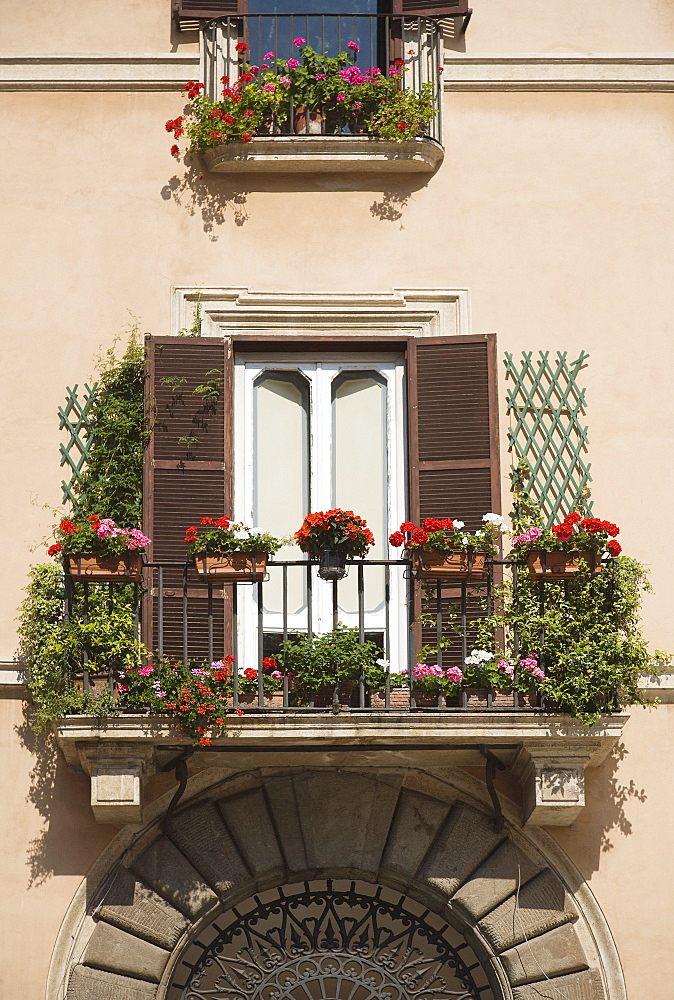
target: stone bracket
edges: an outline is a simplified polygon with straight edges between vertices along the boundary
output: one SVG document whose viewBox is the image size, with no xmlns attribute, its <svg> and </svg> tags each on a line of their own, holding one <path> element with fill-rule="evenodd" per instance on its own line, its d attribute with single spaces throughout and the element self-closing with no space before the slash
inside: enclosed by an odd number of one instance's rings
<svg viewBox="0 0 674 1000">
<path fill-rule="evenodd" d="M 566 826 L 574 822 L 585 804 L 585 788 L 584 773 L 592 755 L 592 747 L 582 745 L 557 747 L 547 741 L 539 743 L 531 743 L 521 748 L 513 766 L 513 771 L 520 781 L 523 791 L 523 819 L 525 825 L 543 825 Z"/>
<path fill-rule="evenodd" d="M 129 748 L 101 747 L 97 746 L 80 748 L 80 756 L 83 768 L 91 777 L 91 806 L 97 822 L 113 824 L 140 823 L 142 818 L 142 794 L 145 776 L 154 769 L 154 748 L 151 744 L 145 746 L 136 745 L 130 753 Z"/>
</svg>

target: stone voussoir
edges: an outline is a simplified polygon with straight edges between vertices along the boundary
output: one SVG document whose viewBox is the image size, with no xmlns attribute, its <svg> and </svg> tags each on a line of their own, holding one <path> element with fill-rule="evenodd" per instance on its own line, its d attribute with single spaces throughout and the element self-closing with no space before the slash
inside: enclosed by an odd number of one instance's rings
<svg viewBox="0 0 674 1000">
<path fill-rule="evenodd" d="M 286 871 L 284 861 L 267 807 L 263 791 L 258 788 L 225 798 L 217 804 L 231 836 L 248 869 L 256 880 L 279 881 L 284 878 Z"/>
<path fill-rule="evenodd" d="M 250 883 L 251 875 L 218 810 L 213 803 L 203 803 L 183 811 L 177 815 L 173 821 L 170 833 L 171 838 L 200 874 L 219 896 L 227 896 L 238 884 Z"/>
<path fill-rule="evenodd" d="M 515 846 L 510 840 L 506 840 L 486 859 L 469 879 L 456 893 L 452 899 L 452 907 L 462 909 L 470 920 L 479 920 L 534 877 L 542 870 L 540 866 Z"/>
<path fill-rule="evenodd" d="M 578 915 L 573 906 L 561 880 L 548 869 L 536 876 L 517 893 L 509 897 L 495 909 L 479 921 L 478 927 L 489 943 L 498 954 L 526 940 L 530 940 L 568 922 L 575 920 Z"/>
<path fill-rule="evenodd" d="M 100 918 L 137 936 L 142 937 L 163 948 L 172 949 L 175 945 L 188 925 L 188 922 L 182 914 L 163 898 L 141 882 L 127 869 L 120 866 L 106 892 L 98 911 Z"/>
<path fill-rule="evenodd" d="M 492 820 L 476 810 L 464 805 L 455 805 L 429 851 L 416 877 L 445 901 L 452 896 L 506 836 L 495 832 Z"/>
<path fill-rule="evenodd" d="M 90 938 L 84 957 L 84 962 L 94 967 L 159 983 L 170 954 L 169 951 L 104 921 L 99 919 Z"/>
<path fill-rule="evenodd" d="M 532 940 L 526 941 L 501 955 L 500 959 L 512 985 L 539 982 L 543 976 L 551 978 L 587 969 L 587 961 L 577 934 L 573 925 L 568 923 Z"/>
<path fill-rule="evenodd" d="M 66 994 L 66 1000 L 154 1000 L 157 994 L 157 984 L 146 982 L 78 964 L 71 972 Z"/>
<path fill-rule="evenodd" d="M 132 870 L 144 882 L 188 917 L 194 919 L 216 904 L 218 899 L 216 895 L 186 858 L 167 837 L 161 836 L 149 845 L 146 849 L 132 864 Z"/>
<path fill-rule="evenodd" d="M 570 1000 L 605 1000 L 606 996 L 599 973 L 595 970 L 589 970 L 584 972 L 580 972 L 526 985 L 515 987 L 512 993 L 513 1000 Z"/>
</svg>

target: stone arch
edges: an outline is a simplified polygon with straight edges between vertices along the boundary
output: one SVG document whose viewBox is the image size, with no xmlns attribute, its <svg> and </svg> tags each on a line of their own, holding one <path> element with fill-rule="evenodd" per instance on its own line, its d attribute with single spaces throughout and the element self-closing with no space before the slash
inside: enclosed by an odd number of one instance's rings
<svg viewBox="0 0 674 1000">
<path fill-rule="evenodd" d="M 357 880 L 398 892 L 444 920 L 472 949 L 487 977 L 494 1000 L 622 1000 L 624 994 L 617 956 L 600 932 L 596 933 L 585 895 L 567 881 L 541 849 L 511 823 L 497 834 L 488 809 L 423 771 L 375 769 L 296 769 L 240 773 L 198 793 L 177 812 L 166 834 L 155 821 L 128 844 L 78 918 L 76 931 L 63 927 L 73 940 L 66 969 L 50 977 L 51 984 L 67 982 L 67 1000 L 165 1000 L 182 958 L 221 915 L 256 895 L 288 884 L 321 879 Z M 63 996 L 62 988 L 53 988 L 50 997 Z"/>
</svg>

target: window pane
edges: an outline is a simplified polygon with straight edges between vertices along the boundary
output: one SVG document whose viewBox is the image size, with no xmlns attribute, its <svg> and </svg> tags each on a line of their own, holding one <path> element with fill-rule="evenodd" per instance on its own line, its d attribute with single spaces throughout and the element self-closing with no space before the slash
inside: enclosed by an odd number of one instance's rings
<svg viewBox="0 0 674 1000">
<path fill-rule="evenodd" d="M 370 549 L 369 558 L 381 559 L 386 557 L 386 541 L 388 517 L 387 488 L 386 407 L 387 396 L 386 382 L 373 372 L 338 375 L 333 384 L 333 506 L 348 509 L 365 518 L 375 538 L 375 545 Z M 383 574 L 380 568 L 372 568 L 366 571 L 365 582 L 366 610 L 374 610 L 383 600 Z M 340 604 L 343 610 L 354 614 L 357 610 L 357 574 L 352 568 L 348 580 L 340 589 Z"/>
<path fill-rule="evenodd" d="M 271 372 L 260 377 L 255 384 L 254 437 L 254 522 L 278 536 L 292 535 L 300 526 L 309 506 L 309 386 L 299 374 Z M 264 587 L 266 610 L 281 612 L 282 608 L 281 573 L 270 569 L 270 581 Z M 298 611 L 304 603 L 302 571 L 298 568 L 289 575 L 289 612 Z M 280 560 L 296 560 L 299 554 L 295 545 L 286 545 L 275 556 Z"/>
</svg>

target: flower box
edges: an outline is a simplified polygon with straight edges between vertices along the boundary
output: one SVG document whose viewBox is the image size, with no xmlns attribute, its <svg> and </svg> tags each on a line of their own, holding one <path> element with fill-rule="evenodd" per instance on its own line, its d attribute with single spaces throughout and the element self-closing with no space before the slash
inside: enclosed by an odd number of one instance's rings
<svg viewBox="0 0 674 1000">
<path fill-rule="evenodd" d="M 263 704 L 265 708 L 283 708 L 283 691 L 276 691 L 263 696 Z M 258 702 L 258 692 L 245 692 L 238 695 L 238 702 L 240 706 L 259 707 Z"/>
<path fill-rule="evenodd" d="M 483 551 L 460 550 L 456 551 L 433 549 L 418 549 L 413 551 L 414 574 L 417 578 L 441 580 L 443 579 L 468 580 L 484 579 L 486 555 Z"/>
<path fill-rule="evenodd" d="M 526 557 L 526 565 L 532 579 L 556 581 L 572 578 L 582 569 L 588 568 L 593 575 L 601 565 L 601 557 L 592 550 L 580 550 L 568 552 L 562 551 L 548 551 L 539 549 L 530 551 Z"/>
<path fill-rule="evenodd" d="M 245 582 L 262 581 L 266 574 L 268 552 L 249 552 L 237 551 L 227 554 L 200 552 L 194 554 L 194 560 L 195 568 L 198 574 L 211 577 L 217 577 L 218 581 Z"/>
<path fill-rule="evenodd" d="M 112 582 L 140 582 L 142 578 L 143 561 L 141 553 L 137 551 L 129 551 L 123 554 L 106 556 L 78 553 L 70 553 L 66 555 L 66 570 L 73 578 L 97 583 Z"/>
</svg>

